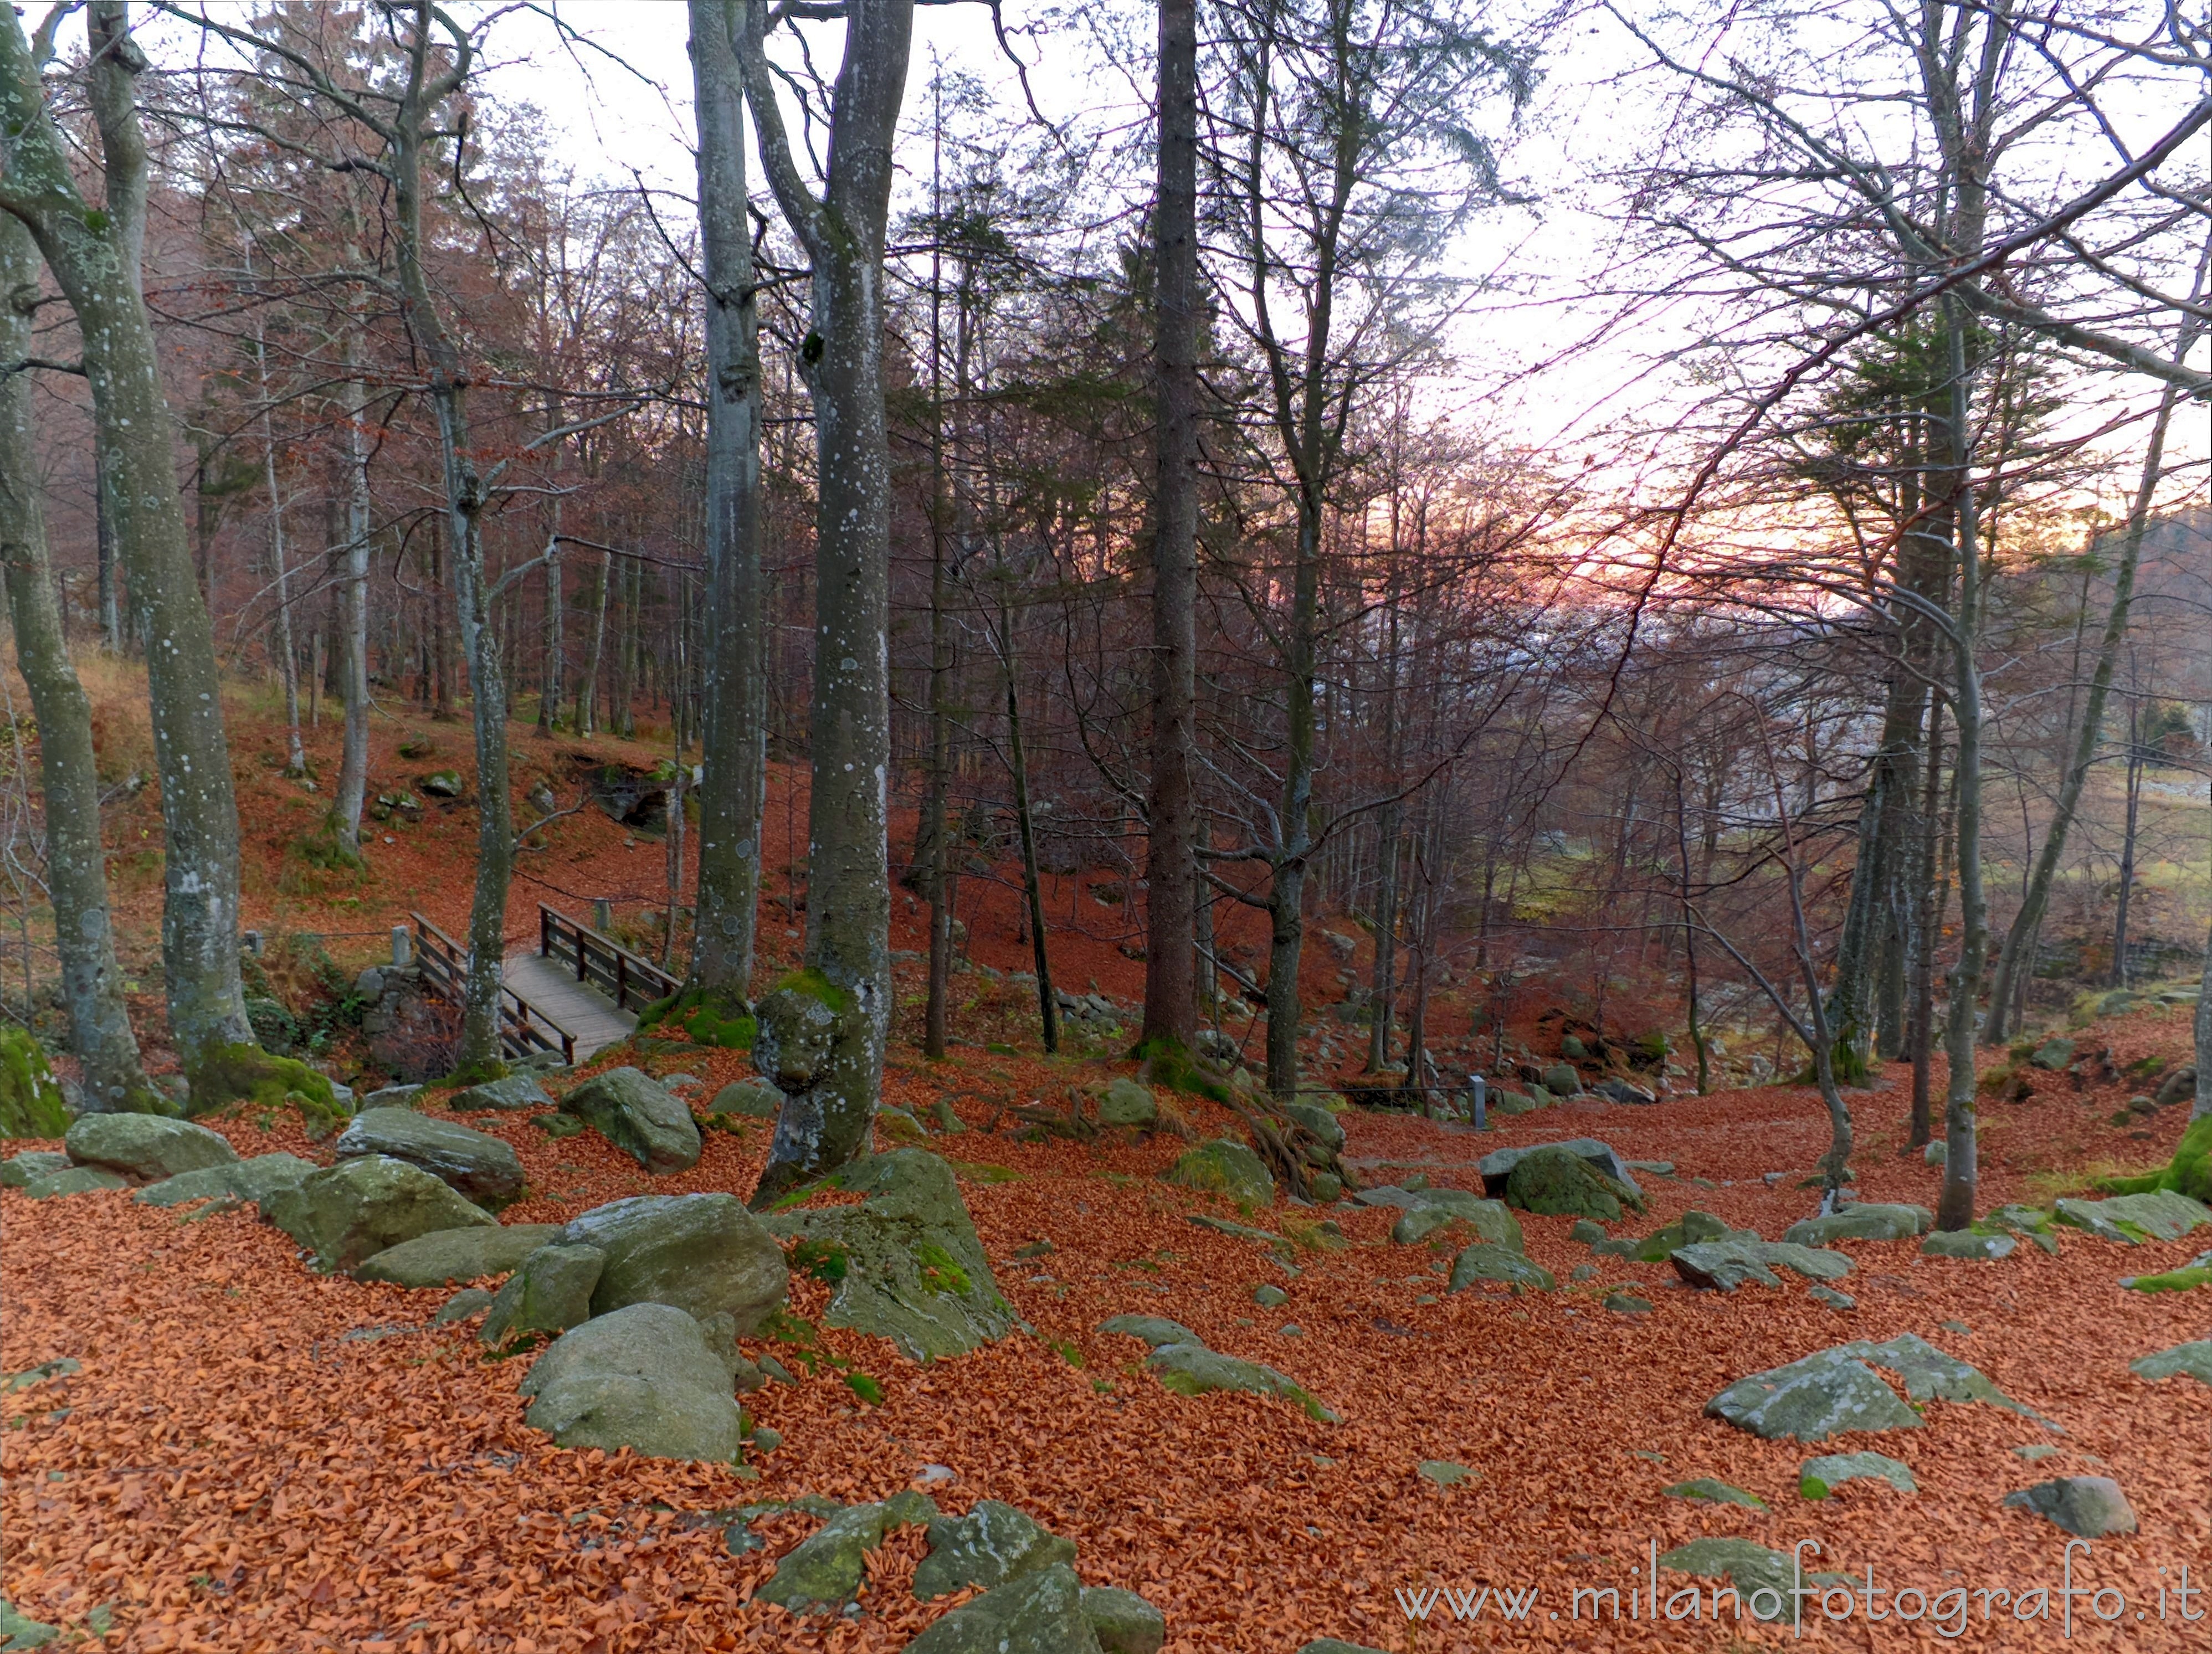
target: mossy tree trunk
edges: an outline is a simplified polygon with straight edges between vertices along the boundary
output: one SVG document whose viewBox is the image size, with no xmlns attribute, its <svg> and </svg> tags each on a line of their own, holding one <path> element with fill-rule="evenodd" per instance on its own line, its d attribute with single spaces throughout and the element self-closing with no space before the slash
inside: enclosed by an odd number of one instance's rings
<svg viewBox="0 0 2212 1654">
<path fill-rule="evenodd" d="M 800 351 L 816 417 L 818 462 L 815 661 L 812 692 L 806 973 L 827 988 L 814 1001 L 830 1008 L 834 1027 L 801 1092 L 787 1093 L 756 1203 L 864 1152 L 880 1090 L 882 1057 L 892 1007 L 886 808 L 890 756 L 888 655 L 890 481 L 884 407 L 883 255 L 893 172 L 892 150 L 912 40 L 912 0 L 849 0 L 842 61 L 833 88 L 825 188 L 818 198 L 801 174 L 781 118 L 765 52 L 764 0 L 744 0 L 736 44 L 760 153 L 778 204 L 811 263 L 811 328 Z"/>
<path fill-rule="evenodd" d="M 121 990 L 105 879 L 95 754 L 88 702 L 69 657 L 46 540 L 28 369 L 15 367 L 29 357 L 40 263 L 30 234 L 17 219 L 0 214 L 0 559 L 20 666 L 29 690 L 39 730 L 41 784 L 46 803 L 46 873 L 54 912 L 64 1000 L 70 1018 L 72 1049 L 82 1062 L 87 1111 L 173 1112 L 173 1107 L 149 1085 Z"/>
</svg>

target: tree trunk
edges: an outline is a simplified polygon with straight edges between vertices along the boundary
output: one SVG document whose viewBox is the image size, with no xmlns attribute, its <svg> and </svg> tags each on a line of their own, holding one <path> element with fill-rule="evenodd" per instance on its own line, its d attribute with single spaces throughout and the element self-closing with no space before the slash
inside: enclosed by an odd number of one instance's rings
<svg viewBox="0 0 2212 1654">
<path fill-rule="evenodd" d="M 344 720 L 340 767 L 331 818 L 341 851 L 357 862 L 361 854 L 361 823 L 366 800 L 369 742 L 368 616 L 368 587 L 370 571 L 372 514 L 365 425 L 368 403 L 366 384 L 350 376 L 359 342 L 350 326 L 344 338 L 344 365 L 347 370 L 344 458 L 346 474 L 344 579 L 340 592 L 341 637 L 338 656 Z"/>
<path fill-rule="evenodd" d="M 576 733 L 587 739 L 597 732 L 598 692 L 603 659 L 612 572 L 612 553 L 603 551 L 592 589 L 592 623 L 586 663 L 577 684 L 574 721 Z"/>
<path fill-rule="evenodd" d="M 866 1152 L 881 1084 L 881 1063 L 892 1008 L 886 798 L 890 757 L 888 661 L 890 479 L 884 408 L 883 256 L 892 179 L 892 149 L 911 46 L 912 0 L 851 0 L 830 119 L 829 173 L 822 199 L 802 179 L 781 120 L 764 52 L 765 0 L 746 0 L 738 47 L 759 149 L 774 191 L 811 265 L 811 329 L 804 345 L 817 441 L 817 578 L 805 971 L 762 1006 L 759 1059 L 786 1092 L 772 1149 L 752 1200 L 758 1205 Z"/>
<path fill-rule="evenodd" d="M 698 897 L 690 990 L 731 1007 L 745 1004 L 754 964 L 766 775 L 766 637 L 759 491 L 761 384 L 752 246 L 748 220 L 743 94 L 732 33 L 741 22 L 733 0 L 690 0 L 690 16 L 699 139 L 700 211 L 706 289 L 708 406 L 706 490 L 707 621 Z"/>
<path fill-rule="evenodd" d="M 28 228 L 77 317 L 120 556 L 143 632 L 161 642 L 149 654 L 152 733 L 165 822 L 164 975 L 171 1029 L 198 1112 L 274 1087 L 273 1102 L 295 1084 L 318 1101 L 329 1101 L 328 1081 L 259 1053 L 245 1013 L 239 970 L 238 823 L 221 705 L 222 687 L 209 617 L 194 572 L 171 448 L 173 423 L 160 386 L 158 349 L 138 285 L 148 167 L 131 82 L 144 60 L 130 38 L 123 0 L 96 0 L 88 12 L 94 112 L 100 130 L 107 191 L 106 210 L 96 212 L 77 194 L 71 157 L 43 100 L 38 65 L 15 15 L 0 18 L 0 118 L 14 135 L 0 204 Z"/>
<path fill-rule="evenodd" d="M 1056 1053 L 1060 1046 L 1056 994 L 1051 974 L 1027 770 L 1026 756 L 1017 686 L 1017 660 L 1011 614 L 1003 602 L 1003 583 L 1000 628 L 1011 770 L 1018 836 L 1024 871 L 1024 897 L 1035 967 L 1042 1041 L 1047 1053 Z"/>
<path fill-rule="evenodd" d="M 2130 985 L 2127 955 L 2132 892 L 2135 878 L 2143 766 L 2141 739 L 2142 702 L 2140 697 L 2131 696 L 2129 710 L 2128 743 L 2124 765 L 2124 822 L 2118 871 L 2118 888 L 2115 907 L 2111 982 L 2118 988 Z"/>
<path fill-rule="evenodd" d="M 2179 392 L 2169 386 L 2150 430 L 2139 484 L 2123 537 L 2112 603 L 2100 642 L 2097 662 L 2055 810 L 2021 907 L 2007 934 L 1998 962 L 1984 1043 L 2001 1045 L 2010 1031 L 2007 1012 L 2033 967 L 2033 946 L 2092 764 L 2120 648 L 2127 634 L 2133 588 L 2152 503 L 2163 473 L 2163 448 Z"/>
<path fill-rule="evenodd" d="M 270 404 L 273 392 L 268 370 L 265 343 L 257 321 L 255 338 L 257 363 L 263 403 L 261 422 L 264 462 L 264 483 L 270 507 L 270 539 L 276 599 L 276 634 L 287 726 L 288 756 L 284 775 L 297 779 L 308 774 L 300 717 L 297 650 L 293 620 L 289 559 L 283 532 L 283 500 L 280 489 L 279 465 Z"/>
<path fill-rule="evenodd" d="M 1158 189 L 1155 223 L 1157 454 L 1152 556 L 1152 775 L 1147 815 L 1146 998 L 1140 1043 L 1187 1048 L 1196 1036 L 1194 899 L 1198 897 L 1195 698 L 1198 489 L 1196 318 L 1199 289 L 1196 222 L 1196 0 L 1162 0 L 1158 21 Z"/>
<path fill-rule="evenodd" d="M 556 730 L 565 691 L 563 683 L 563 658 L 566 648 L 563 619 L 564 597 L 561 571 L 557 504 L 555 528 L 546 544 L 544 574 L 544 635 L 537 728 L 549 737 Z"/>
<path fill-rule="evenodd" d="M 97 597 L 101 649 L 112 654 L 122 654 L 125 644 L 113 508 L 110 502 L 107 468 L 101 447 L 95 442 L 94 456 L 94 496 L 97 566 Z"/>
<path fill-rule="evenodd" d="M 72 1049 L 82 1065 L 85 1112 L 175 1113 L 174 1106 L 149 1085 L 121 990 L 105 878 L 96 760 L 88 702 L 67 653 L 47 548 L 35 453 L 36 419 L 27 369 L 0 375 L 0 574 L 4 575 L 18 664 L 28 687 L 37 725 L 46 837 L 46 875 L 55 919 L 63 1000 L 70 1019 Z M 40 272 L 39 255 L 28 231 L 13 217 L 0 216 L 0 362 L 20 363 L 30 355 Z"/>
</svg>

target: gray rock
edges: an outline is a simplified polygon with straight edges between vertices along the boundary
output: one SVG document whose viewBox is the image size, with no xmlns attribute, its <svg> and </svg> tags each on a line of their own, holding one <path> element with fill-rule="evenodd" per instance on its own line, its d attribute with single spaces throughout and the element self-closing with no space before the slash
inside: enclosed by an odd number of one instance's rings
<svg viewBox="0 0 2212 1654">
<path fill-rule="evenodd" d="M 1627 1161 L 1607 1144 L 1584 1137 L 1558 1143 L 1497 1150 L 1483 1158 L 1477 1167 L 1485 1182 L 1486 1193 L 1494 1197 L 1502 1197 L 1511 1171 L 1522 1158 L 1544 1148 L 1563 1148 L 1589 1162 L 1597 1171 L 1626 1186 L 1641 1199 L 1643 1191 L 1634 1181 Z"/>
<path fill-rule="evenodd" d="M 2118 1483 L 2107 1477 L 2067 1477 L 2042 1483 L 2007 1495 L 2002 1503 L 2007 1507 L 2031 1509 L 2067 1532 L 2091 1540 L 2136 1531 L 2137 1519 Z"/>
<path fill-rule="evenodd" d="M 1158 1104 L 1152 1091 L 1127 1076 L 1117 1076 L 1109 1084 L 1097 1103 L 1097 1122 L 1103 1128 L 1127 1127 L 1150 1128 L 1158 1119 Z"/>
<path fill-rule="evenodd" d="M 884 1523 L 884 1505 L 874 1504 L 848 1507 L 830 1517 L 821 1528 L 782 1558 L 771 1578 L 756 1594 L 756 1599 L 772 1602 L 796 1613 L 836 1609 L 856 1596 L 866 1578 L 866 1554 L 881 1545 Z"/>
<path fill-rule="evenodd" d="M 1832 1309 L 1844 1310 L 1856 1309 L 1856 1300 L 1852 1295 L 1829 1286 L 1824 1283 L 1816 1283 L 1808 1291 L 1808 1296 Z"/>
<path fill-rule="evenodd" d="M 2008 1257 L 2017 1247 L 2017 1239 L 2011 1234 L 1984 1235 L 1971 1231 L 1936 1231 L 1925 1237 L 1919 1250 L 1923 1256 L 1957 1260 L 1994 1262 Z"/>
<path fill-rule="evenodd" d="M 1756 1620 L 1768 1622 L 1790 1619 L 1797 1602 L 1792 1592 L 1800 1585 L 1798 1564 L 1792 1556 L 1741 1538 L 1703 1537 L 1659 1555 L 1660 1567 L 1702 1578 L 1724 1579 L 1735 1587 L 1741 1607 Z M 1802 1584 L 1849 1584 L 1847 1576 L 1826 1573 L 1804 1574 Z"/>
<path fill-rule="evenodd" d="M 483 1341 L 497 1348 L 532 1335 L 561 1335 L 590 1318 L 592 1296 L 605 1263 L 605 1255 L 597 1248 L 586 1244 L 555 1243 L 540 1246 L 523 1259 L 489 1307 L 480 1336 Z"/>
<path fill-rule="evenodd" d="M 1289 1293 L 1275 1285 L 1264 1283 L 1255 1288 L 1251 1297 L 1255 1304 L 1266 1308 L 1279 1307 L 1289 1301 Z"/>
<path fill-rule="evenodd" d="M 470 1202 L 441 1180 L 412 1164 L 386 1156 L 370 1155 L 344 1160 L 313 1174 L 292 1188 L 276 1190 L 260 1202 L 261 1217 L 315 1255 L 320 1268 L 349 1271 L 384 1250 L 426 1233 L 471 1226 L 496 1226 L 496 1219 Z"/>
<path fill-rule="evenodd" d="M 1923 1160 L 1929 1165 L 1941 1169 L 1947 1165 L 1948 1145 L 1947 1140 L 1939 1139 L 1929 1142 L 1923 1150 Z"/>
<path fill-rule="evenodd" d="M 553 1100 L 532 1073 L 518 1073 L 455 1092 L 446 1105 L 453 1112 L 501 1111 L 512 1112 L 552 1106 Z"/>
<path fill-rule="evenodd" d="M 1116 1315 L 1099 1323 L 1098 1331 L 1135 1337 L 1152 1349 L 1176 1344 L 1203 1345 L 1203 1341 L 1195 1333 L 1170 1319 L 1138 1315 Z"/>
<path fill-rule="evenodd" d="M 775 1120 L 780 1113 L 784 1095 L 774 1086 L 759 1080 L 739 1080 L 723 1086 L 708 1103 L 706 1112 L 711 1120 L 728 1116 Z"/>
<path fill-rule="evenodd" d="M 385 988 L 385 971 L 379 967 L 372 966 L 365 969 L 357 975 L 353 986 L 355 996 L 373 1001 L 381 997 Z"/>
<path fill-rule="evenodd" d="M 2061 1434 L 2060 1427 L 2032 1409 L 2006 1396 L 1977 1368 L 1932 1346 L 1915 1334 L 1904 1334 L 1881 1343 L 1858 1342 L 1838 1347 L 1838 1351 L 1895 1374 L 1905 1381 L 1908 1397 L 1914 1402 L 1941 1400 L 1958 1404 L 1979 1403 L 1999 1407 Z"/>
<path fill-rule="evenodd" d="M 540 1355 L 519 1389 L 531 1402 L 525 1422 L 551 1435 L 559 1445 L 615 1450 L 625 1445 L 647 1456 L 720 1462 L 734 1462 L 741 1450 L 741 1421 L 726 1367 L 710 1347 L 698 1322 L 680 1309 L 658 1303 L 636 1303 L 591 1320 L 565 1334 Z"/>
<path fill-rule="evenodd" d="M 1456 1462 L 1439 1460 L 1425 1460 L 1417 1464 L 1417 1475 L 1441 1487 L 1449 1487 L 1468 1481 L 1479 1479 L 1480 1472 Z"/>
<path fill-rule="evenodd" d="M 2193 1065 L 2185 1065 L 2166 1076 L 2154 1094 L 2154 1102 L 2160 1106 L 2167 1106 L 2187 1098 L 2193 1099 L 2195 1092 L 2196 1070 Z"/>
<path fill-rule="evenodd" d="M 1671 1486 L 1662 1490 L 1664 1496 L 1698 1503 L 1729 1504 L 1763 1511 L 1767 1508 L 1765 1502 L 1746 1490 L 1715 1478 L 1705 1477 Z"/>
<path fill-rule="evenodd" d="M 527 1256 L 560 1236 L 560 1225 L 497 1225 L 490 1226 L 477 1225 L 425 1233 L 372 1256 L 356 1269 L 356 1278 L 416 1288 L 468 1281 L 515 1270 Z"/>
<path fill-rule="evenodd" d="M 1364 1645 L 1358 1645 L 1334 1638 L 1322 1638 L 1309 1641 L 1297 1651 L 1297 1654 L 1383 1654 L 1383 1651 Z"/>
<path fill-rule="evenodd" d="M 1748 1281 L 1778 1288 L 1783 1283 L 1773 1269 L 1785 1267 L 1808 1279 L 1831 1281 L 1849 1273 L 1852 1266 L 1843 1254 L 1786 1243 L 1766 1242 L 1752 1237 L 1732 1237 L 1679 1248 L 1668 1256 L 1679 1276 L 1694 1286 L 1731 1292 Z"/>
<path fill-rule="evenodd" d="M 1480 1281 L 1498 1282 L 1510 1286 L 1516 1293 L 1529 1291 L 1547 1292 L 1556 1287 L 1556 1277 L 1521 1253 L 1486 1242 L 1478 1242 L 1462 1250 L 1455 1258 L 1447 1290 L 1449 1293 L 1462 1291 Z"/>
<path fill-rule="evenodd" d="M 389 1107 L 412 1107 L 427 1088 L 422 1084 L 404 1084 L 383 1087 L 368 1092 L 362 1100 L 362 1110 Z"/>
<path fill-rule="evenodd" d="M 1825 1499 L 1834 1488 L 1850 1480 L 1881 1480 L 1898 1491 L 1908 1493 L 1917 1493 L 1917 1483 L 1908 1465 L 1872 1450 L 1855 1453 L 1820 1456 L 1808 1460 L 1800 1470 L 1799 1490 L 1802 1496 L 1811 1500 Z"/>
<path fill-rule="evenodd" d="M 1391 1191 L 1406 1195 L 1403 1215 L 1393 1225 L 1392 1239 L 1398 1244 L 1414 1244 L 1455 1220 L 1466 1224 L 1480 1239 L 1516 1251 L 1525 1251 L 1525 1241 L 1521 1225 L 1510 1208 L 1501 1201 L 1486 1199 L 1457 1189 L 1425 1189 L 1414 1191 Z"/>
<path fill-rule="evenodd" d="M 1022 1576 L 942 1616 L 907 1646 L 906 1654 L 1101 1654 L 1101 1645 L 1085 1609 L 1084 1591 L 1073 1568 L 1062 1564 Z"/>
<path fill-rule="evenodd" d="M 2212 1340 L 2181 1343 L 2166 1350 L 2139 1358 L 2130 1363 L 2130 1371 L 2147 1381 L 2157 1382 L 2179 1374 L 2192 1377 L 2208 1385 L 2212 1385 Z"/>
<path fill-rule="evenodd" d="M 912 1590 L 918 1599 L 930 1601 L 975 1584 L 989 1590 L 1021 1575 L 1054 1566 L 1073 1566 L 1077 1553 L 1073 1542 L 1048 1531 L 1024 1511 L 998 1500 L 980 1501 L 965 1517 L 939 1517 L 927 1523 L 928 1553 L 915 1569 Z"/>
<path fill-rule="evenodd" d="M 466 1320 L 488 1310 L 495 1296 L 489 1290 L 477 1287 L 466 1287 L 453 1294 L 434 1316 L 433 1325 L 442 1327 Z"/>
<path fill-rule="evenodd" d="M 1232 1390 L 1274 1396 L 1296 1402 L 1313 1419 L 1328 1423 L 1340 1422 L 1339 1418 L 1294 1380 L 1271 1367 L 1220 1354 L 1194 1342 L 1159 1347 L 1147 1358 L 1146 1366 L 1158 1374 L 1164 1387 L 1182 1395 L 1194 1396 L 1217 1390 Z"/>
<path fill-rule="evenodd" d="M 1541 1083 L 1547 1090 L 1557 1096 L 1565 1097 L 1575 1095 L 1582 1089 L 1579 1073 L 1572 1067 L 1564 1062 L 1547 1067 L 1541 1075 Z"/>
<path fill-rule="evenodd" d="M 1626 1316 L 1640 1316 L 1650 1313 L 1654 1306 L 1649 1300 L 1626 1292 L 1617 1291 L 1607 1295 L 1602 1301 L 1602 1307 L 1609 1311 Z"/>
<path fill-rule="evenodd" d="M 8 1651 L 9 1654 L 43 1647 L 57 1640 L 62 1634 L 59 1627 L 34 1621 L 21 1614 L 4 1598 L 0 1598 L 0 1647 Z"/>
<path fill-rule="evenodd" d="M 1837 1213 L 1798 1222 L 1785 1231 L 1784 1242 L 1811 1247 L 1824 1247 L 1838 1239 L 1893 1240 L 1911 1238 L 1927 1232 L 1933 1225 L 1933 1213 L 1923 1207 L 1908 1204 L 1863 1203 L 1851 1205 Z"/>
<path fill-rule="evenodd" d="M 765 1220 L 768 1230 L 780 1238 L 802 1238 L 843 1255 L 845 1274 L 834 1285 L 824 1323 L 890 1339 L 909 1359 L 921 1361 L 966 1353 L 1012 1333 L 1019 1320 L 1000 1292 L 951 1171 L 945 1160 L 922 1149 L 905 1148 L 857 1158 L 825 1183 L 865 1197 L 860 1204 L 777 1213 Z"/>
<path fill-rule="evenodd" d="M 0 1163 L 0 1188 L 24 1189 L 38 1179 L 68 1170 L 71 1164 L 69 1156 L 61 1151 L 24 1151 Z"/>
<path fill-rule="evenodd" d="M 750 1335 L 785 1298 L 789 1272 L 781 1250 L 762 1222 L 733 1195 L 717 1194 L 635 1196 L 596 1207 L 572 1220 L 561 1232 L 562 1243 L 593 1246 L 605 1255 L 605 1263 L 592 1297 L 592 1314 L 601 1317 L 630 1304 L 653 1301 L 684 1310 L 702 1319 L 724 1311 L 734 1317 L 737 1336 Z"/>
<path fill-rule="evenodd" d="M 27 1199 L 39 1200 L 120 1189 L 131 1186 L 120 1173 L 100 1166 L 74 1166 L 34 1179 L 22 1190 Z"/>
<path fill-rule="evenodd" d="M 339 1161 L 363 1156 L 386 1156 L 415 1164 L 441 1179 L 474 1204 L 494 1213 L 514 1202 L 523 1192 L 525 1179 L 520 1162 L 513 1147 L 497 1137 L 401 1107 L 367 1110 L 350 1121 L 332 1147 Z"/>
<path fill-rule="evenodd" d="M 1163 1177 L 1170 1183 L 1226 1195 L 1231 1200 L 1254 1207 L 1272 1204 L 1275 1192 L 1273 1177 L 1256 1154 L 1243 1144 L 1221 1138 L 1187 1151 Z"/>
<path fill-rule="evenodd" d="M 70 1161 L 77 1165 L 105 1167 L 138 1184 L 151 1183 L 191 1171 L 235 1162 L 239 1157 L 226 1138 L 209 1128 L 187 1121 L 144 1114 L 99 1114 L 82 1116 L 70 1127 L 64 1143 Z"/>
<path fill-rule="evenodd" d="M 1723 1389 L 1705 1404 L 1705 1413 L 1765 1438 L 1820 1441 L 1841 1433 L 1921 1427 L 1923 1420 L 1846 1345 L 1813 1354 L 1779 1368 L 1749 1375 Z"/>
<path fill-rule="evenodd" d="M 662 1175 L 695 1166 L 702 1152 L 698 1130 L 686 1104 L 636 1067 L 624 1067 L 606 1072 L 576 1087 L 561 1101 L 561 1111 L 582 1120 L 649 1171 Z"/>
<path fill-rule="evenodd" d="M 1158 1654 L 1165 1641 L 1165 1621 L 1161 1611 L 1136 1593 L 1113 1587 L 1084 1587 L 1080 1593 L 1080 1607 L 1097 1639 L 1102 1654 Z"/>
<path fill-rule="evenodd" d="M 2054 1202 L 2052 1210 L 2056 1222 L 2082 1229 L 2105 1240 L 2132 1244 L 2148 1239 L 2169 1241 L 2180 1239 L 2198 1226 L 2212 1223 L 2212 1208 L 2172 1189 L 2163 1189 L 2143 1194 L 2119 1195 L 2096 1201 L 2063 1198 Z"/>
<path fill-rule="evenodd" d="M 2073 1040 L 2061 1037 L 2053 1037 L 2035 1050 L 2027 1059 L 2029 1066 L 2042 1070 L 2053 1072 L 2063 1069 L 2073 1060 L 2076 1047 Z"/>
<path fill-rule="evenodd" d="M 1613 1075 L 1601 1079 L 1593 1089 L 1600 1095 L 1618 1104 L 1630 1106 L 1648 1106 L 1655 1104 L 1660 1100 L 1656 1092 L 1621 1076 Z"/>
<path fill-rule="evenodd" d="M 702 1088 L 705 1082 L 697 1076 L 688 1073 L 681 1072 L 663 1076 L 659 1083 L 672 1092 Z"/>
</svg>

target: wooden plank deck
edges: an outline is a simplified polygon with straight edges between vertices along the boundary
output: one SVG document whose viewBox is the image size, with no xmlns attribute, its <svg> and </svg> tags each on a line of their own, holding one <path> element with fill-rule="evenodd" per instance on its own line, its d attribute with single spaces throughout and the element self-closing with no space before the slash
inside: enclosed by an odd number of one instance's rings
<svg viewBox="0 0 2212 1654">
<path fill-rule="evenodd" d="M 574 1036 L 576 1061 L 580 1063 L 600 1049 L 626 1038 L 636 1027 L 635 1015 L 617 1009 L 605 995 L 576 981 L 573 968 L 532 952 L 508 956 L 503 963 L 504 981 L 515 993 Z"/>
</svg>

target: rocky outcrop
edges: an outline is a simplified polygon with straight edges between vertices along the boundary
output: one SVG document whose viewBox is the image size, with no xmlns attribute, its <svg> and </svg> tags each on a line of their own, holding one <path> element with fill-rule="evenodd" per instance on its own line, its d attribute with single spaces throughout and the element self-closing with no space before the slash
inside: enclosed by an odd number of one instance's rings
<svg viewBox="0 0 2212 1654">
<path fill-rule="evenodd" d="M 720 1313 L 732 1316 L 737 1336 L 750 1335 L 785 1298 L 789 1271 L 782 1253 L 763 1222 L 733 1195 L 706 1193 L 681 1195 L 643 1195 L 615 1201 L 585 1213 L 564 1226 L 560 1240 L 597 1249 L 606 1260 L 591 1296 L 592 1314 L 600 1317 L 630 1304 L 651 1302 L 673 1305 L 703 1320 Z"/>
<path fill-rule="evenodd" d="M 354 1117 L 337 1140 L 332 1151 L 340 1161 L 364 1155 L 384 1155 L 415 1164 L 441 1179 L 474 1204 L 494 1213 L 514 1202 L 523 1192 L 525 1179 L 520 1162 L 512 1146 L 495 1136 L 402 1107 L 369 1110 Z"/>
</svg>

